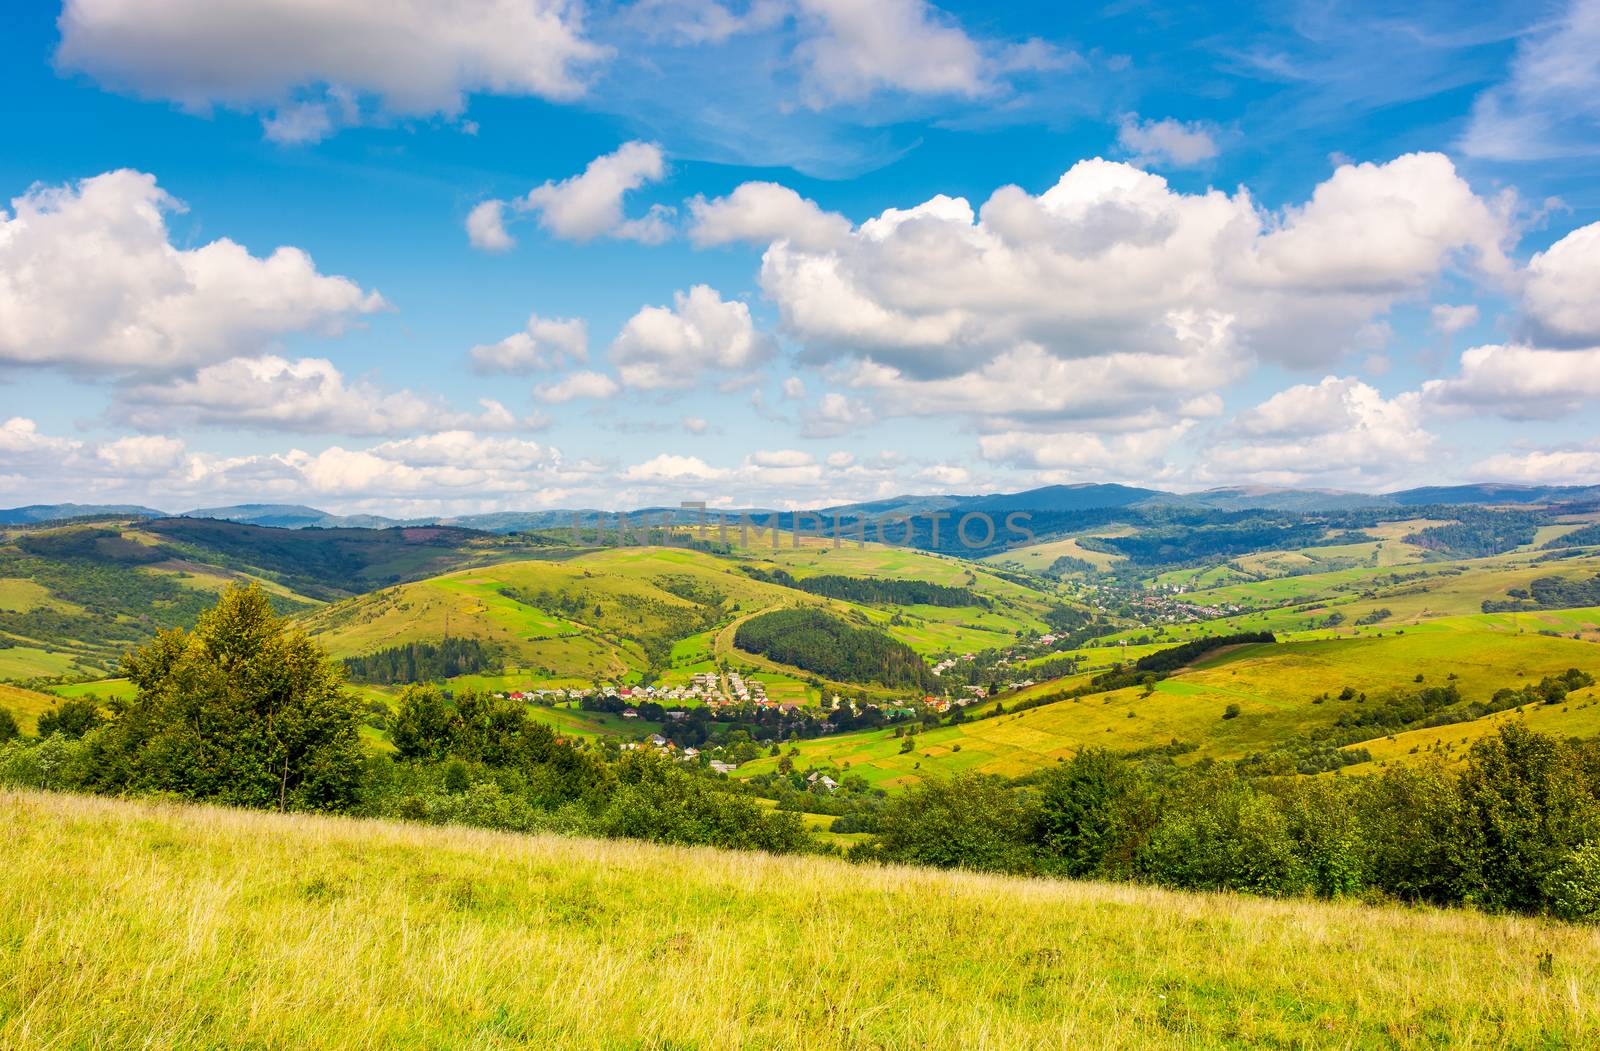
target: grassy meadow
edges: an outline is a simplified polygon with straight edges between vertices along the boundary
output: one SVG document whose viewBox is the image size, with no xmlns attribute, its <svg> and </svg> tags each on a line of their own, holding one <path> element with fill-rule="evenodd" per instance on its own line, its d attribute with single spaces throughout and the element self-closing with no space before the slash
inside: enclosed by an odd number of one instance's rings
<svg viewBox="0 0 1600 1051">
<path fill-rule="evenodd" d="M 1198 746 L 1178 761 L 1240 758 L 1362 712 L 1362 701 L 1338 698 L 1345 687 L 1375 699 L 1421 686 L 1454 683 L 1466 699 L 1487 701 L 1500 688 L 1516 688 L 1576 666 L 1600 677 L 1600 647 L 1591 641 L 1540 634 L 1527 628 L 1555 617 L 1567 628 L 1600 619 L 1600 610 L 1451 617 L 1374 635 L 1295 638 L 1285 642 L 1234 647 L 1154 684 L 1152 692 L 1128 688 L 918 732 L 911 752 L 890 728 L 800 741 L 795 764 L 837 766 L 886 789 L 910 785 L 934 776 L 970 771 L 1016 777 L 1066 758 L 1089 746 L 1125 750 L 1163 746 L 1175 740 Z M 1565 736 L 1594 736 L 1598 711 L 1577 706 L 1539 713 L 1536 729 Z M 1493 733 L 1498 723 L 1483 722 L 1421 731 L 1401 749 L 1373 746 L 1374 759 L 1404 760 L 1418 739 L 1430 744 L 1440 733 L 1457 742 Z M 1036 685 L 1002 698 L 1008 704 L 1083 684 L 1088 673 Z M 765 757 L 740 769 L 745 776 L 774 768 L 778 760 Z M 1160 647 L 1129 647 L 1128 660 Z M 1234 718 L 1221 718 L 1231 704 L 1239 708 Z"/>
<path fill-rule="evenodd" d="M 745 854 L 75 797 L 0 794 L 0 834 L 9 858 L 0 882 L 0 1046 L 19 1051 L 60 1047 L 799 1048 L 1367 1047 L 1584 1047 L 1600 1042 L 1600 930 L 1463 912 L 1177 893 L 1139 887 L 1044 881 Z"/>
</svg>

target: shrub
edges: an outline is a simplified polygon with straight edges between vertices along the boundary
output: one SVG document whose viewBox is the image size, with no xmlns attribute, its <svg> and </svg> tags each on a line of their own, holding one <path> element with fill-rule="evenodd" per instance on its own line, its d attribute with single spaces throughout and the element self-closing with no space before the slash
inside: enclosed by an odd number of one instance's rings
<svg viewBox="0 0 1600 1051">
<path fill-rule="evenodd" d="M 59 734 L 71 740 L 80 739 L 101 722 L 102 718 L 96 703 L 88 699 L 69 699 L 58 704 L 39 716 L 37 726 L 38 736 L 42 738 Z"/>
</svg>

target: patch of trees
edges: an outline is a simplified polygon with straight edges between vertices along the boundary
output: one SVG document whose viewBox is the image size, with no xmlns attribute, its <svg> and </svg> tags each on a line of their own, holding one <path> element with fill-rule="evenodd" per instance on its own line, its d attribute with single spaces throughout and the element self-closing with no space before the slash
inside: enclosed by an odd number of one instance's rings
<svg viewBox="0 0 1600 1051">
<path fill-rule="evenodd" d="M 819 609 L 782 609 L 759 615 L 742 623 L 735 633 L 734 643 L 738 648 L 839 681 L 852 682 L 870 681 L 893 687 L 931 688 L 935 677 L 916 651 L 880 632 L 853 626 Z"/>
<path fill-rule="evenodd" d="M 1204 637 L 1147 655 L 1137 660 L 1134 665 L 1136 671 L 1163 673 L 1170 672 L 1186 666 L 1216 650 L 1233 645 L 1276 642 L 1276 638 L 1271 631 L 1263 631 Z"/>
<path fill-rule="evenodd" d="M 1527 513 L 1500 513 L 1454 509 L 1451 514 L 1463 519 L 1459 522 L 1427 528 L 1404 536 L 1403 541 L 1428 550 L 1463 558 L 1484 557 L 1501 554 L 1532 542 L 1539 524 L 1537 517 Z"/>
<path fill-rule="evenodd" d="M 1046 570 L 1046 575 L 1058 577 L 1074 574 L 1093 575 L 1099 572 L 1098 567 L 1086 560 L 1072 556 L 1058 556 Z"/>
<path fill-rule="evenodd" d="M 1587 580 L 1551 576 L 1538 578 L 1532 581 L 1527 589 L 1510 589 L 1507 600 L 1483 600 L 1482 609 L 1485 613 L 1567 609 L 1600 605 L 1600 574 Z"/>
<path fill-rule="evenodd" d="M 1387 608 L 1379 608 L 1371 611 L 1357 618 L 1353 623 L 1358 626 L 1367 626 L 1380 623 L 1392 616 L 1392 611 Z"/>
<path fill-rule="evenodd" d="M 1552 539 L 1541 546 L 1545 549 L 1549 549 L 1596 545 L 1600 545 L 1600 523 L 1596 523 L 1585 526 L 1559 537 Z"/>
<path fill-rule="evenodd" d="M 998 871 L 1140 881 L 1187 889 L 1228 889 L 1268 895 L 1371 896 L 1583 919 L 1600 915 L 1600 744 L 1561 741 L 1513 725 L 1474 745 L 1460 774 L 1436 762 L 1385 769 L 1368 777 L 1252 778 L 1227 765 L 1158 771 L 1091 748 L 1021 787 L 981 774 L 925 783 L 890 801 L 879 816 L 877 838 L 853 854 L 871 859 Z"/>
<path fill-rule="evenodd" d="M 990 606 L 989 600 L 967 588 L 931 583 L 923 580 L 849 576 L 838 574 L 823 574 L 799 579 L 781 568 L 763 570 L 757 567 L 743 566 L 744 571 L 755 579 L 825 597 L 871 605 L 928 605 L 942 607 Z"/>
<path fill-rule="evenodd" d="M 378 684 L 398 684 L 415 683 L 498 670 L 502 664 L 497 652 L 473 638 L 450 638 L 437 642 L 411 642 L 365 655 L 343 659 L 343 664 L 349 679 L 356 682 Z"/>
</svg>

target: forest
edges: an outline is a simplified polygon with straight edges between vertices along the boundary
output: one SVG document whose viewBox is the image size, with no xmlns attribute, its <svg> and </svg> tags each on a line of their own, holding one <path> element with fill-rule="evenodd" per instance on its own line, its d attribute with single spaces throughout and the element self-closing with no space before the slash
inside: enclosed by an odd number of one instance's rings
<svg viewBox="0 0 1600 1051">
<path fill-rule="evenodd" d="M 874 682 L 893 687 L 931 688 L 933 678 L 925 662 L 913 649 L 875 630 L 853 626 L 828 613 L 815 609 L 781 609 L 756 616 L 740 625 L 735 634 L 734 644 L 740 649 L 829 678 L 846 682 Z"/>
</svg>

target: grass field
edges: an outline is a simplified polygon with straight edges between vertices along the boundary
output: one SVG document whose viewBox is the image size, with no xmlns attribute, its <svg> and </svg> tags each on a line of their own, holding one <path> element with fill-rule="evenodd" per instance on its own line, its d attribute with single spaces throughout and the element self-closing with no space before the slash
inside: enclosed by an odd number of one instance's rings
<svg viewBox="0 0 1600 1051">
<path fill-rule="evenodd" d="M 0 878 L 0 1046 L 17 1051 L 72 1047 L 512 1048 L 1180 1048 L 1255 1045 L 1285 1047 L 1585 1047 L 1600 1041 L 1600 932 L 1525 919 L 1026 880 L 613 842 L 595 842 L 61 796 L 0 794 L 0 839 L 13 849 Z"/>
<path fill-rule="evenodd" d="M 49 695 L 6 684 L 0 683 L 0 706 L 8 710 L 15 718 L 22 732 L 30 735 L 36 733 L 38 717 L 56 704 L 58 699 Z"/>
<path fill-rule="evenodd" d="M 1150 695 L 1136 687 L 916 733 L 912 752 L 890 728 L 801 741 L 795 765 L 845 768 L 886 789 L 913 784 L 932 775 L 971 771 L 1017 777 L 1092 746 L 1121 750 L 1161 746 L 1176 740 L 1197 746 L 1180 761 L 1239 758 L 1338 721 L 1343 713 L 1359 714 L 1363 701 L 1337 699 L 1345 686 L 1378 702 L 1387 694 L 1454 682 L 1466 700 L 1488 700 L 1498 688 L 1518 687 L 1576 666 L 1600 678 L 1600 644 L 1526 631 L 1526 622 L 1545 614 L 1481 615 L 1440 619 L 1380 635 L 1310 638 L 1233 648 L 1155 684 Z M 1075 686 L 1088 675 L 1038 685 L 1006 699 L 1007 703 Z M 1588 736 L 1600 730 L 1577 716 L 1558 720 L 1569 734 Z M 743 777 L 773 768 L 777 760 L 765 757 L 741 768 Z M 1565 625 L 1583 622 L 1600 611 L 1566 611 Z M 1236 718 L 1221 718 L 1230 704 L 1239 706 Z M 1106 660 L 1106 650 L 1082 651 Z"/>
</svg>

